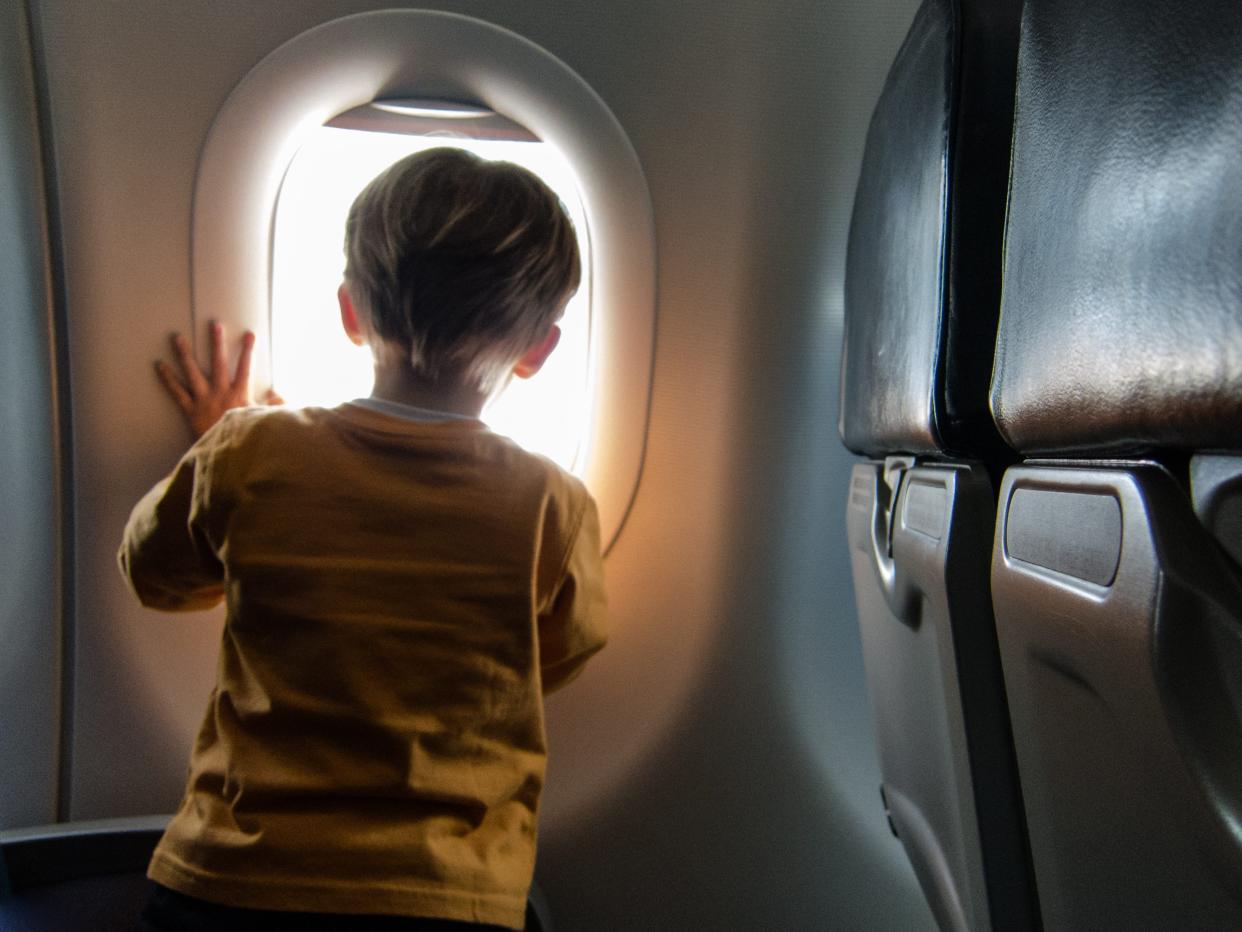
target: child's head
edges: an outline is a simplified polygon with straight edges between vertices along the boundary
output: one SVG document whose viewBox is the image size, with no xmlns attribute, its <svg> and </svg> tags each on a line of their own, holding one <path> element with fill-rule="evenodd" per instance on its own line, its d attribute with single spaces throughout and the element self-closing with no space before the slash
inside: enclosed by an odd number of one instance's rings
<svg viewBox="0 0 1242 932">
<path fill-rule="evenodd" d="M 578 287 L 581 271 L 577 243 L 570 219 L 556 195 L 534 174 L 514 164 L 483 160 L 459 148 L 436 148 L 405 157 L 375 178 L 353 202 L 346 225 L 346 287 L 371 336 L 400 349 L 416 373 L 425 379 L 470 384 L 487 394 L 507 378 L 516 361 L 547 334 Z"/>
</svg>

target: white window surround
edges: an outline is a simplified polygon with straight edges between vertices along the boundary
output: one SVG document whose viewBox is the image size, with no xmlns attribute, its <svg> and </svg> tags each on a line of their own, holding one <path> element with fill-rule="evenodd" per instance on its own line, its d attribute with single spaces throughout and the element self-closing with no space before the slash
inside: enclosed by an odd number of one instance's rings
<svg viewBox="0 0 1242 932">
<path fill-rule="evenodd" d="M 584 476 L 598 503 L 605 548 L 615 541 L 637 490 L 644 454 L 654 354 L 656 259 L 651 199 L 638 159 L 626 135 L 606 105 L 582 79 L 551 54 L 512 32 L 473 18 L 438 11 L 390 10 L 358 14 L 329 22 L 291 39 L 264 58 L 235 88 L 212 123 L 200 160 L 193 201 L 191 264 L 195 333 L 205 319 L 219 319 L 232 329 L 253 328 L 261 342 L 252 367 L 255 386 L 261 390 L 270 380 L 269 333 L 271 238 L 275 204 L 283 175 L 304 135 L 343 112 L 378 98 L 435 98 L 477 103 L 508 117 L 559 149 L 575 167 L 585 206 L 592 259 L 591 394 L 595 401 Z"/>
</svg>

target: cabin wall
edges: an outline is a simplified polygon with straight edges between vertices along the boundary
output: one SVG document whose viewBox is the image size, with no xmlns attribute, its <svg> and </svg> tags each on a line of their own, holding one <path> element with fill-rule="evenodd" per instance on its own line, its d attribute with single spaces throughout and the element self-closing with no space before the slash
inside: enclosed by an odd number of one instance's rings
<svg viewBox="0 0 1242 932">
<path fill-rule="evenodd" d="M 915 0 L 531 2 L 461 1 L 429 5 L 498 23 L 547 48 L 592 84 L 629 134 L 647 174 L 656 216 L 659 270 L 658 329 L 647 459 L 634 508 L 607 563 L 614 639 L 579 682 L 548 703 L 552 759 L 538 875 L 561 929 L 912 929 L 932 926 L 911 872 L 882 815 L 846 551 L 844 507 L 850 459 L 835 434 L 846 232 L 867 121 L 888 67 L 913 14 Z M 113 557 L 129 507 L 174 461 L 189 439 L 150 370 L 170 331 L 189 327 L 189 224 L 195 165 L 213 116 L 246 71 L 281 42 L 328 19 L 386 4 L 338 0 L 243 2 L 33 0 L 44 58 L 56 162 L 72 376 L 75 548 L 67 817 L 78 819 L 171 810 L 179 795 L 189 746 L 211 684 L 219 615 L 163 616 L 140 609 L 122 586 Z"/>
<path fill-rule="evenodd" d="M 4 5 L 0 7 L 0 318 L 5 328 L 0 347 L 0 548 L 0 728 L 0 828 L 53 821 L 58 813 L 59 731 L 62 629 L 61 578 L 61 491 L 52 290 L 42 145 L 28 19 L 22 6 Z"/>
</svg>

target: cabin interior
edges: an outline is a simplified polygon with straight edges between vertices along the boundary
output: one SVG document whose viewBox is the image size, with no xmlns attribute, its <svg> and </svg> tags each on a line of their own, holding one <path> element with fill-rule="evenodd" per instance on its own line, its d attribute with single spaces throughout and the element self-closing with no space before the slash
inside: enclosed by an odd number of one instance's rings
<svg viewBox="0 0 1242 932">
<path fill-rule="evenodd" d="M 5 0 L 0 5 L 0 281 L 7 335 L 0 349 L 0 928 L 128 930 L 145 895 L 144 862 L 183 789 L 186 761 L 212 681 L 224 610 L 168 616 L 139 607 L 115 567 L 121 530 L 135 501 L 177 461 L 189 437 L 151 370 L 174 330 L 193 335 L 204 354 L 207 320 L 256 332 L 255 383 L 295 404 L 331 404 L 367 392 L 367 366 L 334 331 L 340 208 L 374 172 L 413 147 L 457 143 L 537 165 L 574 211 L 588 273 L 554 374 L 488 412 L 497 426 L 581 475 L 600 504 L 611 624 L 610 643 L 576 683 L 546 703 L 550 759 L 529 928 L 576 930 L 1220 930 L 1242 927 L 1242 16 L 1236 0 L 815 0 L 528 0 L 242 2 Z"/>
</svg>

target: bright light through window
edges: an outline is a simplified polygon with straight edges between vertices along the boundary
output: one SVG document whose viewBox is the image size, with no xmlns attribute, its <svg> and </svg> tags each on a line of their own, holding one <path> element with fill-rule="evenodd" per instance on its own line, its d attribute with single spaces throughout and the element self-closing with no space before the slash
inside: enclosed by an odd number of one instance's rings
<svg viewBox="0 0 1242 932">
<path fill-rule="evenodd" d="M 345 266 L 343 247 L 345 220 L 352 201 L 371 179 L 390 164 L 415 151 L 441 145 L 457 145 L 485 158 L 511 161 L 534 171 L 562 198 L 578 232 L 583 268 L 582 285 L 561 319 L 562 341 L 543 369 L 532 380 L 515 380 L 482 414 L 491 428 L 571 469 L 582 467 L 590 408 L 588 390 L 590 265 L 585 220 L 571 169 L 556 150 L 544 143 L 387 133 L 324 126 L 316 131 L 291 162 L 278 199 L 274 228 L 272 284 L 272 348 L 273 384 L 290 405 L 332 405 L 370 394 L 373 374 L 370 350 L 353 346 L 341 330 L 336 294 Z"/>
</svg>

